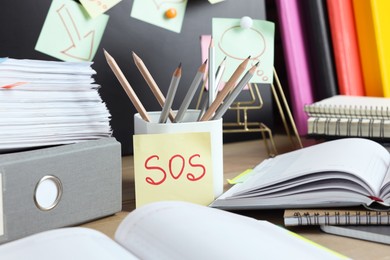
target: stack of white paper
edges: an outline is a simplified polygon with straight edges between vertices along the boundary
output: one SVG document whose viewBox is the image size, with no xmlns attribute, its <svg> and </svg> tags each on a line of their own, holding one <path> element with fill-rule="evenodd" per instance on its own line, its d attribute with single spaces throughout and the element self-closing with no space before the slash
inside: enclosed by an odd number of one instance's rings
<svg viewBox="0 0 390 260">
<path fill-rule="evenodd" d="M 35 147 L 72 143 L 111 136 L 112 132 L 110 125 L 110 114 L 98 91 L 100 86 L 94 83 L 93 75 L 97 73 L 91 68 L 92 62 L 65 62 L 61 61 L 21 60 L 9 58 L 2 58 L 0 64 L 0 152 Z"/>
</svg>

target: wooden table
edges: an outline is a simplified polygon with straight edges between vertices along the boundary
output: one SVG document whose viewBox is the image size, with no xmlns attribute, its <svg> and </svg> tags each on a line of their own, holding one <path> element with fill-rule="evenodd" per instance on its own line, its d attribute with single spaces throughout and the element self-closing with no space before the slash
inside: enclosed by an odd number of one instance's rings
<svg viewBox="0 0 390 260">
<path fill-rule="evenodd" d="M 390 259 L 390 246 L 372 242 L 332 235 L 324 233 L 316 226 L 302 226 L 300 227 L 292 227 L 288 229 L 308 239 L 354 259 Z M 265 146 L 262 140 L 254 140 L 235 143 L 224 144 L 223 150 L 224 156 L 224 173 L 225 179 L 234 177 L 245 170 L 256 165 L 268 157 Z M 111 216 L 81 225 L 98 230 L 113 238 L 115 231 L 119 224 L 127 214 L 135 208 L 135 198 L 133 160 L 133 156 L 125 156 L 122 161 L 123 175 L 123 208 L 121 212 Z M 237 213 L 259 219 L 266 220 L 279 225 L 283 225 L 283 210 L 255 210 L 251 211 L 241 211 Z M 275 136 L 275 142 L 278 153 L 282 153 L 294 149 L 287 137 L 283 136 Z M 302 139 L 304 146 L 312 145 L 316 141 L 308 139 Z M 225 182 L 225 190 L 230 186 Z"/>
</svg>

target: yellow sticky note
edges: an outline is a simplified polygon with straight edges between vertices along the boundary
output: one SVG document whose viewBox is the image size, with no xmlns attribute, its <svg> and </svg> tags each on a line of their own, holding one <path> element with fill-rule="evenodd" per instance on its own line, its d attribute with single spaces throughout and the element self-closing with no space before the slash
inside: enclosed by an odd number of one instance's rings
<svg viewBox="0 0 390 260">
<path fill-rule="evenodd" d="M 88 13 L 91 17 L 92 18 L 94 18 L 102 14 L 108 10 L 121 1 L 122 0 L 80 0 L 80 2 L 84 7 Z"/>
<path fill-rule="evenodd" d="M 203 205 L 208 205 L 214 200 L 213 181 L 213 171 L 212 167 L 210 133 L 204 132 L 197 133 L 150 134 L 134 135 L 133 141 L 134 149 L 134 164 L 135 180 L 136 206 L 138 207 L 151 202 L 167 200 L 177 200 L 191 202 Z"/>
<path fill-rule="evenodd" d="M 248 176 L 248 174 L 252 172 L 254 170 L 252 169 L 248 169 L 238 175 L 232 179 L 227 179 L 227 182 L 230 184 L 235 184 L 244 182 Z"/>
</svg>

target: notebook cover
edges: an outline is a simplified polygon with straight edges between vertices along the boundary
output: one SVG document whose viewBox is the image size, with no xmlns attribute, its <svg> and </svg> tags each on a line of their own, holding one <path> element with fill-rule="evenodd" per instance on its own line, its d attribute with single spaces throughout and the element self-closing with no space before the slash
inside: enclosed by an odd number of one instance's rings
<svg viewBox="0 0 390 260">
<path fill-rule="evenodd" d="M 322 231 L 331 234 L 343 236 L 353 238 L 365 240 L 375 242 L 386 244 L 390 244 L 390 226 L 372 226 L 368 225 L 364 226 L 365 225 L 359 226 L 339 226 L 325 225 L 321 225 L 320 227 Z"/>
<path fill-rule="evenodd" d="M 2 186 L 2 197 L 3 205 L 0 220 L 2 219 L 0 226 L 4 228 L 0 234 L 0 244 L 39 232 L 51 229 L 78 224 L 105 216 L 114 214 L 122 209 L 122 184 L 121 151 L 120 143 L 113 138 L 104 138 L 99 140 L 95 140 L 60 146 L 15 153 L 0 155 L 0 170 Z M 35 195 L 38 184 L 42 178 L 51 175 L 59 179 L 62 185 L 62 193 L 56 206 L 48 210 L 43 210 L 38 207 L 35 201 Z"/>
<path fill-rule="evenodd" d="M 346 95 L 365 96 L 364 87 L 358 44 L 353 9 L 352 0 L 345 0 L 341 1 L 337 0 L 327 0 L 327 4 L 329 23 L 331 36 L 333 47 L 335 65 L 339 90 L 339 94 Z"/>
<path fill-rule="evenodd" d="M 302 18 L 303 30 L 305 41 L 306 51 L 308 52 L 309 68 L 313 82 L 313 92 L 315 100 L 320 100 L 338 94 L 338 89 L 334 62 L 333 57 L 333 50 L 330 33 L 325 0 L 300 0 L 299 5 L 300 13 Z"/>
<path fill-rule="evenodd" d="M 366 95 L 371 96 L 379 96 L 390 97 L 390 17 L 389 13 L 390 7 L 390 1 L 386 0 L 353 0 L 353 5 L 360 53 L 364 82 Z"/>
<path fill-rule="evenodd" d="M 298 132 L 301 136 L 307 134 L 307 116 L 304 110 L 304 105 L 314 103 L 313 96 L 305 49 L 301 25 L 300 15 L 298 11 L 298 0 L 275 0 L 277 11 L 280 24 L 281 38 L 284 51 L 291 101 L 291 105 L 293 114 Z"/>
</svg>

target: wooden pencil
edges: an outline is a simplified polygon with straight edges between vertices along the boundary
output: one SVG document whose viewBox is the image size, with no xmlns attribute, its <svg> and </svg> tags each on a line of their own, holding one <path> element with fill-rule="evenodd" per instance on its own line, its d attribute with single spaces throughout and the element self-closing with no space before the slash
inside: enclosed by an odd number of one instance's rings
<svg viewBox="0 0 390 260">
<path fill-rule="evenodd" d="M 198 89 L 200 82 L 201 82 L 206 70 L 207 60 L 203 62 L 203 63 L 198 69 L 197 73 L 196 73 L 194 78 L 180 106 L 175 118 L 175 122 L 178 123 L 182 121 L 189 106 L 197 89 Z"/>
<path fill-rule="evenodd" d="M 140 57 L 133 52 L 132 53 L 133 59 L 135 63 L 135 64 L 145 80 L 152 91 L 157 100 L 162 108 L 164 108 L 163 107 L 165 103 L 165 98 L 157 84 L 153 78 L 149 71 Z M 174 117 L 173 112 L 171 109 L 169 112 L 169 117 L 172 122 L 174 121 Z"/>
<path fill-rule="evenodd" d="M 226 55 L 218 67 L 216 72 L 215 87 L 215 95 L 217 95 L 219 91 L 219 88 L 220 82 L 225 71 L 226 61 Z"/>
<path fill-rule="evenodd" d="M 215 58 L 215 54 L 213 38 L 211 36 L 211 38 L 208 55 L 208 89 L 209 93 L 208 97 L 209 99 L 208 104 L 212 104 L 212 103 L 215 99 L 215 88 L 216 90 L 215 79 L 216 75 L 215 74 L 214 62 Z"/>
<path fill-rule="evenodd" d="M 218 94 L 219 90 L 219 84 L 222 78 L 222 76 L 225 70 L 226 56 L 218 67 L 216 72 L 215 87 L 214 93 L 214 97 Z M 198 121 L 199 121 L 205 112 L 209 104 L 213 102 L 209 102 L 209 98 L 208 96 L 210 91 L 211 90 L 207 91 L 204 98 L 201 103 L 199 107 L 200 112 L 199 114 Z"/>
<path fill-rule="evenodd" d="M 210 119 L 221 104 L 225 98 L 234 87 L 236 83 L 241 75 L 245 70 L 250 59 L 250 56 L 244 60 L 236 69 L 225 85 L 223 89 L 219 92 L 214 101 L 207 110 L 200 120 L 201 121 L 206 121 Z"/>
<path fill-rule="evenodd" d="M 181 76 L 181 62 L 178 67 L 175 70 L 172 76 L 172 77 L 169 88 L 168 89 L 166 100 L 161 112 L 159 120 L 159 123 L 166 123 L 168 116 L 169 110 L 170 110 L 176 93 L 179 83 Z"/>
<path fill-rule="evenodd" d="M 104 54 L 106 58 L 108 64 L 120 83 L 138 112 L 144 121 L 150 122 L 150 119 L 146 110 L 139 99 L 129 83 L 121 70 L 113 57 L 105 50 L 104 49 Z"/>
<path fill-rule="evenodd" d="M 214 117 L 213 115 L 213 120 L 215 120 L 220 119 L 238 96 L 242 90 L 247 84 L 254 74 L 256 70 L 259 63 L 260 62 L 258 62 L 247 71 L 247 72 L 241 79 L 237 85 L 231 92 L 224 100 L 222 105 L 220 105 L 218 109 L 216 111 Z"/>
</svg>

